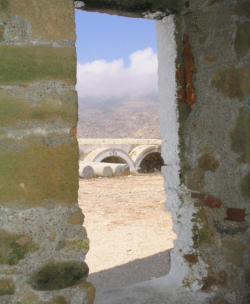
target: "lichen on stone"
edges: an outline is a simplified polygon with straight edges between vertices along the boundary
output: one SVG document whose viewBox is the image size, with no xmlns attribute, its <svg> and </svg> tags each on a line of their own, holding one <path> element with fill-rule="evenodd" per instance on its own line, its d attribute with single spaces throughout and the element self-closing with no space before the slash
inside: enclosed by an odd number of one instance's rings
<svg viewBox="0 0 250 304">
<path fill-rule="evenodd" d="M 240 185 L 241 194 L 242 192 L 243 197 L 249 200 L 250 200 L 250 172 L 244 176 L 241 181 L 239 187 Z"/>
<path fill-rule="evenodd" d="M 199 157 L 198 160 L 199 167 L 205 171 L 210 171 L 215 172 L 216 170 L 219 166 L 220 165 L 218 160 L 212 156 L 206 153 Z"/>
<path fill-rule="evenodd" d="M 27 235 L 22 235 L 10 233 L 4 230 L 0 230 L 0 264 L 3 264 L 14 265 L 18 264 L 20 260 L 24 259 L 29 252 L 33 252 L 38 249 L 38 247 L 33 241 L 31 236 Z"/>
<path fill-rule="evenodd" d="M 193 245 L 194 249 L 198 249 L 201 245 L 205 243 L 209 243 L 211 240 L 212 234 L 209 228 L 207 217 L 204 208 L 200 208 L 196 214 L 193 214 L 193 220 L 192 218 L 193 226 L 192 231 L 193 235 L 192 237 L 193 241 Z"/>
<path fill-rule="evenodd" d="M 211 85 L 224 95 L 224 97 L 229 97 L 230 99 L 237 98 L 242 101 L 250 92 L 250 88 L 249 84 L 250 80 L 250 67 L 247 67 L 237 68 L 234 66 L 230 66 L 216 71 L 211 81 Z"/>
</svg>

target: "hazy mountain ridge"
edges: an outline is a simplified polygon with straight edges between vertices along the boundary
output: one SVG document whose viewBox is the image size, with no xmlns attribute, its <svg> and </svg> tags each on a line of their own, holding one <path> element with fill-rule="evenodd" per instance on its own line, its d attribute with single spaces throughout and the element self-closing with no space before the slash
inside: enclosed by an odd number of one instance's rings
<svg viewBox="0 0 250 304">
<path fill-rule="evenodd" d="M 133 102 L 131 101 L 125 102 L 117 101 L 101 102 L 97 103 L 92 101 L 79 100 L 78 137 L 93 138 L 123 138 L 127 137 L 142 138 L 160 138 L 159 117 L 159 103 L 151 101 L 137 101 Z"/>
</svg>

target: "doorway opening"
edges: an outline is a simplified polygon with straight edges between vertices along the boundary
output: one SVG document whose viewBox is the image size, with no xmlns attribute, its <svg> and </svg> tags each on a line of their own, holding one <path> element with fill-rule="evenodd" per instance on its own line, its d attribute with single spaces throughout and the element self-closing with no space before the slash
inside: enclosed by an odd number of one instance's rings
<svg viewBox="0 0 250 304">
<path fill-rule="evenodd" d="M 167 275 L 170 267 L 170 251 L 173 247 L 173 242 L 175 235 L 172 230 L 171 214 L 165 211 L 166 194 L 164 189 L 161 168 L 164 164 L 161 154 L 161 148 L 158 95 L 157 90 L 157 64 L 156 41 L 151 45 L 146 45 L 144 49 L 132 50 L 127 58 L 104 58 L 102 54 L 91 57 L 96 49 L 100 50 L 101 46 L 95 46 L 88 60 L 81 62 L 81 51 L 79 47 L 81 43 L 80 30 L 81 24 L 80 20 L 89 20 L 88 33 L 91 37 L 91 41 L 101 39 L 104 46 L 109 45 L 110 51 L 116 47 L 103 37 L 113 37 L 114 42 L 118 39 L 109 27 L 106 35 L 98 31 L 110 22 L 116 30 L 120 25 L 119 20 L 126 25 L 120 35 L 120 43 L 127 44 L 121 38 L 125 34 L 132 39 L 131 46 L 140 36 L 140 31 L 149 33 L 144 26 L 149 23 L 152 32 L 156 32 L 152 21 L 76 11 L 78 68 L 79 121 L 78 128 L 78 133 L 81 161 L 118 164 L 131 164 L 125 174 L 108 178 L 81 179 L 79 190 L 79 204 L 85 216 L 85 225 L 90 241 L 90 250 L 86 257 L 86 261 L 90 268 L 89 280 L 95 285 L 97 294 L 97 303 L 101 303 L 102 293 L 114 289 L 121 288 Z M 98 27 L 97 36 L 90 31 L 101 17 Z M 127 157 L 121 157 L 117 151 L 122 151 Z M 127 27 L 132 27 L 134 31 L 123 31 Z M 136 39 L 132 34 L 139 31 Z M 105 19 L 110 17 L 112 21 Z"/>
</svg>

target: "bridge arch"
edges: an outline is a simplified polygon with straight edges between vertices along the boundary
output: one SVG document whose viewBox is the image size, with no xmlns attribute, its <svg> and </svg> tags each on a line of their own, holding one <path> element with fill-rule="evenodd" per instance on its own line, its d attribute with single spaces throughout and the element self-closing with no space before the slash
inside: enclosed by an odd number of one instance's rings
<svg viewBox="0 0 250 304">
<path fill-rule="evenodd" d="M 163 160 L 161 156 L 161 146 L 159 145 L 143 145 L 135 147 L 130 153 L 130 156 L 134 163 L 136 171 L 139 172 L 151 172 L 155 169 L 157 169 L 160 171 L 161 167 L 163 164 Z"/>
<path fill-rule="evenodd" d="M 109 162 L 116 162 L 115 159 L 119 162 L 123 162 L 128 164 L 130 172 L 136 172 L 135 166 L 133 161 L 129 155 L 124 151 L 120 149 L 101 148 L 91 151 L 93 152 L 88 153 L 84 159 L 84 161 L 100 162 L 105 161 L 107 162 L 112 159 L 114 160 Z"/>
</svg>

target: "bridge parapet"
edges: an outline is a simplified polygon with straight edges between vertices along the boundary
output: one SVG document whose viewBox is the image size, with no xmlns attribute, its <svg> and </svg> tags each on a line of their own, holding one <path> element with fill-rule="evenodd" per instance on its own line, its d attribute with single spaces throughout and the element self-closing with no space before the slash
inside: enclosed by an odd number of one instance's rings
<svg viewBox="0 0 250 304">
<path fill-rule="evenodd" d="M 163 142 L 159 139 L 146 139 L 124 138 L 114 139 L 110 138 L 79 138 L 78 141 L 80 153 L 80 159 L 83 160 L 86 156 L 89 153 L 96 149 L 102 148 L 117 149 L 123 150 L 125 152 L 129 155 L 132 150 L 138 146 L 145 145 L 156 145 L 161 146 L 161 142 Z"/>
<path fill-rule="evenodd" d="M 160 170 L 162 164 L 161 153 L 161 139 L 136 139 L 132 138 L 118 139 L 105 138 L 101 139 L 97 138 L 82 138 L 78 140 L 80 153 L 80 159 L 86 162 L 110 162 L 127 163 L 131 172 L 137 172 L 141 170 L 141 164 L 146 169 L 141 172 L 147 171 L 146 167 L 148 168 L 150 167 Z M 145 159 L 150 155 L 154 155 L 154 158 Z M 145 164 L 142 162 L 146 160 Z"/>
</svg>

